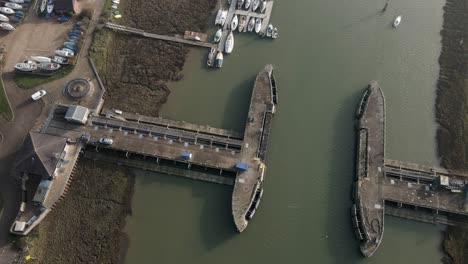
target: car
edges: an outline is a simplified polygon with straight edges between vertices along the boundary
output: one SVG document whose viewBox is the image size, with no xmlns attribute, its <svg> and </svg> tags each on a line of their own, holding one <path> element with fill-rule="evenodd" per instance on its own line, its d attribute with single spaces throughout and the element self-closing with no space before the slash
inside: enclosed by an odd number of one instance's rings
<svg viewBox="0 0 468 264">
<path fill-rule="evenodd" d="M 41 98 L 47 94 L 48 93 L 44 90 L 41 90 L 31 95 L 31 98 L 35 101 Z"/>
<path fill-rule="evenodd" d="M 101 144 L 108 145 L 112 145 L 113 143 L 113 139 L 109 138 L 100 138 L 98 142 Z"/>
</svg>

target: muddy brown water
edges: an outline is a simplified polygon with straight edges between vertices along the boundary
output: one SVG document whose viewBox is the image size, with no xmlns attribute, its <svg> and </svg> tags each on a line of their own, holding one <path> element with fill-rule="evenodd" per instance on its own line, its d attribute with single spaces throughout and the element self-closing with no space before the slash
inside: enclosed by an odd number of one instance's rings
<svg viewBox="0 0 468 264">
<path fill-rule="evenodd" d="M 184 80 L 170 84 L 172 92 L 162 110 L 162 116 L 170 118 L 242 131 L 246 118 L 252 85 L 256 73 L 268 62 L 274 65 L 280 89 L 280 103 L 273 125 L 273 130 L 267 161 L 266 183 L 264 197 L 257 213 L 243 234 L 235 233 L 230 210 L 232 188 L 154 173 L 138 172 L 133 200 L 133 214 L 127 218 L 126 231 L 130 239 L 125 263 L 312 263 L 440 263 L 441 254 L 439 250 L 441 227 L 386 216 L 384 240 L 378 252 L 371 259 L 363 259 L 358 250 L 358 244 L 353 235 L 349 218 L 350 191 L 354 170 L 355 134 L 353 130 L 353 114 L 362 90 L 371 79 L 378 80 L 386 95 L 387 109 L 387 157 L 430 165 L 436 164 L 434 105 L 440 45 L 443 0 L 391 0 L 385 13 L 380 13 L 386 0 L 370 1 L 364 0 L 348 1 L 304 0 L 288 1 L 276 0 L 271 21 L 280 29 L 277 41 L 262 40 L 251 34 L 235 34 L 235 47 L 233 53 L 226 56 L 222 70 L 205 69 L 207 50 L 192 48 L 183 71 Z M 392 19 L 402 14 L 402 22 L 397 31 L 391 27 Z"/>
</svg>

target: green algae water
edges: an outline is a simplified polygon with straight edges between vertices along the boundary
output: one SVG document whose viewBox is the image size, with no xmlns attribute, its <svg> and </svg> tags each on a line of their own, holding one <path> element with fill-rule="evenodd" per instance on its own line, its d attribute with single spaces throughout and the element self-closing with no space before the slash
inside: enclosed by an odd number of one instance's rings
<svg viewBox="0 0 468 264">
<path fill-rule="evenodd" d="M 279 86 L 279 105 L 274 119 L 268 154 L 264 197 L 258 211 L 246 230 L 241 234 L 236 233 L 231 214 L 231 187 L 224 186 L 154 173 L 137 172 L 132 215 L 128 217 L 126 231 L 130 240 L 124 263 L 233 263 L 440 263 L 440 227 L 386 216 L 384 240 L 378 252 L 370 259 L 361 258 L 358 248 L 359 244 L 353 236 L 350 218 L 351 185 L 354 174 L 355 139 L 353 114 L 364 87 L 373 79 L 377 80 L 383 89 L 387 105 L 387 158 L 415 162 L 428 165 L 437 164 L 435 137 L 436 125 L 434 115 L 435 87 L 438 74 L 443 0 L 391 0 L 385 13 L 380 12 L 387 0 L 368 1 L 364 0 L 345 1 L 307 0 L 284 1 L 276 0 L 271 21 L 279 30 L 279 38 L 274 41 L 259 38 L 253 34 L 235 34 L 235 47 L 233 53 L 224 57 L 224 64 L 221 70 L 206 69 L 205 63 L 208 50 L 195 48 L 191 50 L 183 72 L 184 80 L 171 84 L 171 94 L 161 113 L 163 117 L 230 129 L 243 131 L 255 75 L 268 63 L 273 63 Z M 393 18 L 402 15 L 402 23 L 398 29 L 392 29 Z"/>
</svg>

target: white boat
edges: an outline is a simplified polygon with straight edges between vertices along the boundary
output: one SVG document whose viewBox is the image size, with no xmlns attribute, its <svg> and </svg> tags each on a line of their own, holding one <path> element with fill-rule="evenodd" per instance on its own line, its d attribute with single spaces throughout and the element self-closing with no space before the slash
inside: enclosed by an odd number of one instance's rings
<svg viewBox="0 0 468 264">
<path fill-rule="evenodd" d="M 245 27 L 246 27 L 247 23 L 247 17 L 245 16 L 240 16 L 238 27 L 239 32 L 243 32 Z"/>
<path fill-rule="evenodd" d="M 43 13 L 46 9 L 47 4 L 47 0 L 42 0 L 40 7 L 40 12 Z"/>
<path fill-rule="evenodd" d="M 252 7 L 252 11 L 254 12 L 259 8 L 260 4 L 260 0 L 253 0 Z"/>
<path fill-rule="evenodd" d="M 41 63 L 37 65 L 39 66 L 38 67 L 45 70 L 52 71 L 58 70 L 61 67 L 60 64 L 54 63 Z"/>
<path fill-rule="evenodd" d="M 263 13 L 266 9 L 266 0 L 262 0 L 260 6 L 260 12 Z"/>
<path fill-rule="evenodd" d="M 262 23 L 262 19 L 258 18 L 256 18 L 255 27 L 255 31 L 257 34 L 260 33 Z"/>
<path fill-rule="evenodd" d="M 112 0 L 112 3 L 115 4 L 120 4 L 120 0 Z"/>
<path fill-rule="evenodd" d="M 232 20 L 231 23 L 231 30 L 234 30 L 232 31 L 236 30 L 236 29 L 238 25 L 238 15 L 235 15 Z"/>
<path fill-rule="evenodd" d="M 215 63 L 215 67 L 220 68 L 222 67 L 223 61 L 223 56 L 222 52 L 219 51 L 216 56 Z"/>
<path fill-rule="evenodd" d="M 4 29 L 5 30 L 11 31 L 15 30 L 15 26 L 14 28 L 11 24 L 5 22 L 1 22 L 0 24 L 0 28 Z"/>
<path fill-rule="evenodd" d="M 222 36 L 222 29 L 218 29 L 216 33 L 215 34 L 213 42 L 214 40 L 214 43 L 218 43 L 220 40 Z"/>
<path fill-rule="evenodd" d="M 269 24 L 267 28 L 266 35 L 268 37 L 272 37 L 273 32 L 273 28 L 274 29 L 272 24 Z"/>
<path fill-rule="evenodd" d="M 215 48 L 211 48 L 209 53 L 208 56 L 207 62 L 207 66 L 212 67 L 213 67 L 213 63 L 215 59 L 215 55 L 216 51 Z"/>
<path fill-rule="evenodd" d="M 9 14 L 13 14 L 16 12 L 12 9 L 7 7 L 0 7 L 0 12 L 4 14 L 11 15 Z"/>
<path fill-rule="evenodd" d="M 234 45 L 234 36 L 231 30 L 230 32 L 226 39 L 225 46 L 225 51 L 228 55 L 229 54 L 233 51 Z"/>
<path fill-rule="evenodd" d="M 9 20 L 10 19 L 6 16 L 2 14 L 0 14 L 0 21 L 3 22 L 8 22 Z"/>
<path fill-rule="evenodd" d="M 6 4 L 5 2 L 5 7 L 10 8 L 16 10 L 18 10 L 24 8 L 20 5 L 15 3 L 7 2 Z"/>
<path fill-rule="evenodd" d="M 68 64 L 68 59 L 63 57 L 58 56 L 54 56 L 54 59 L 53 57 L 52 62 L 60 64 L 64 64 L 64 65 Z"/>
<path fill-rule="evenodd" d="M 74 53 L 70 50 L 62 49 L 61 50 L 57 50 L 56 49 L 55 54 L 62 57 L 73 57 L 74 55 Z"/>
<path fill-rule="evenodd" d="M 255 17 L 251 17 L 248 23 L 247 30 L 250 32 L 252 32 L 255 26 Z"/>
<path fill-rule="evenodd" d="M 34 61 L 40 63 L 47 63 L 51 62 L 51 58 L 42 56 L 31 56 L 30 58 Z"/>
<path fill-rule="evenodd" d="M 227 19 L 227 15 L 228 11 L 226 10 L 219 9 L 215 20 L 215 25 L 219 25 L 224 26 L 226 19 Z"/>
<path fill-rule="evenodd" d="M 118 5 L 116 4 L 112 4 L 111 7 L 113 9 L 117 9 L 118 7 Z"/>
<path fill-rule="evenodd" d="M 220 22 L 220 18 L 223 10 L 221 9 L 219 9 L 216 16 L 215 21 L 215 25 L 219 25 L 221 24 Z"/>
<path fill-rule="evenodd" d="M 242 9 L 242 7 L 244 4 L 245 0 L 238 0 L 237 3 L 237 9 Z"/>
<path fill-rule="evenodd" d="M 244 8 L 248 10 L 251 4 L 251 0 L 245 0 L 245 5 L 244 6 L 246 7 Z"/>
<path fill-rule="evenodd" d="M 398 27 L 401 22 L 401 18 L 402 20 L 401 16 L 397 16 L 394 21 L 393 23 L 393 27 L 396 28 Z"/>
<path fill-rule="evenodd" d="M 272 38 L 275 39 L 278 37 L 278 30 L 276 27 L 273 29 Z"/>
<path fill-rule="evenodd" d="M 24 0 L 9 0 L 10 2 L 15 3 L 21 4 L 24 3 Z"/>
<path fill-rule="evenodd" d="M 21 71 L 28 72 L 32 71 L 37 70 L 38 67 L 37 64 L 33 63 L 18 63 L 14 66 L 17 70 Z"/>
<path fill-rule="evenodd" d="M 52 3 L 53 4 L 48 4 L 46 10 L 47 8 L 47 13 L 50 14 L 53 12 L 54 8 L 54 4 Z"/>
</svg>

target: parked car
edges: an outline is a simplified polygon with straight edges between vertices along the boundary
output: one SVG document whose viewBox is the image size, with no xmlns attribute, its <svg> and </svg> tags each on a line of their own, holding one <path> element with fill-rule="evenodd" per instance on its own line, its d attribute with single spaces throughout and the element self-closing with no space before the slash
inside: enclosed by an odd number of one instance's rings
<svg viewBox="0 0 468 264">
<path fill-rule="evenodd" d="M 41 90 L 31 95 L 31 98 L 35 101 L 41 98 L 47 94 L 45 90 Z"/>
<path fill-rule="evenodd" d="M 100 138 L 98 142 L 101 144 L 108 145 L 112 145 L 113 143 L 113 139 L 109 138 Z"/>
</svg>

